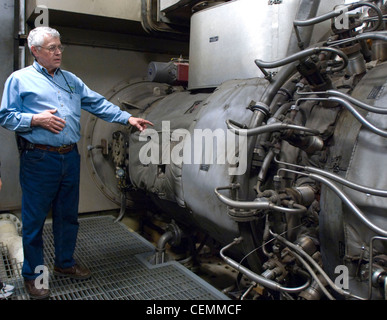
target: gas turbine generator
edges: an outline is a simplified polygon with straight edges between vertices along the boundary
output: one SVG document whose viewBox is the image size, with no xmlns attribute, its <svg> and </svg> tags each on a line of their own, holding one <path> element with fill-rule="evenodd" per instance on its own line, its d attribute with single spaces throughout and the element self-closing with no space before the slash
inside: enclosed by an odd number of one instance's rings
<svg viewBox="0 0 387 320">
<path fill-rule="evenodd" d="M 97 183 L 117 185 L 122 195 L 122 216 L 127 206 L 142 205 L 150 213 L 169 222 L 158 246 L 155 263 L 164 262 L 164 245 L 183 246 L 194 256 L 210 238 L 222 259 L 239 273 L 236 289 L 224 291 L 236 299 L 387 299 L 387 174 L 382 173 L 387 154 L 387 94 L 385 90 L 387 75 L 387 34 L 384 21 L 386 8 L 382 1 L 360 2 L 345 4 L 341 1 L 240 1 L 226 2 L 197 12 L 191 17 L 190 52 L 189 61 L 181 58 L 167 62 L 151 62 L 147 81 L 134 81 L 114 90 L 109 99 L 135 115 L 151 121 L 155 125 L 141 133 L 132 129 L 119 129 L 94 119 L 88 126 L 90 147 L 89 160 L 96 172 Z M 114 193 L 105 187 L 106 196 Z M 105 166 L 113 173 L 110 178 Z"/>
</svg>

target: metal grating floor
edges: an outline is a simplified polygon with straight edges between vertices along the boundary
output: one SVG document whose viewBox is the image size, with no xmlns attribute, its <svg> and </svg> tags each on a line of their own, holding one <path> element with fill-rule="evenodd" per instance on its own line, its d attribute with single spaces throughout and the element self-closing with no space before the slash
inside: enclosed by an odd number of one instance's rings
<svg viewBox="0 0 387 320">
<path fill-rule="evenodd" d="M 92 271 L 92 277 L 87 280 L 74 280 L 49 274 L 51 295 L 50 300 L 228 300 L 228 297 L 177 262 L 173 261 L 158 265 L 153 265 L 149 263 L 147 258 L 154 254 L 155 247 L 136 233 L 129 231 L 121 222 L 114 223 L 114 217 L 106 216 L 79 219 L 80 224 L 76 250 L 74 257 L 78 263 L 85 265 Z M 9 300 L 28 300 L 21 275 L 21 265 L 8 259 L 8 249 L 4 246 L 0 246 L 3 259 L 0 259 L 0 277 L 5 282 L 15 286 L 14 293 Z M 49 270 L 53 270 L 53 240 L 51 223 L 47 223 L 44 228 L 43 236 L 44 240 L 45 263 Z"/>
</svg>

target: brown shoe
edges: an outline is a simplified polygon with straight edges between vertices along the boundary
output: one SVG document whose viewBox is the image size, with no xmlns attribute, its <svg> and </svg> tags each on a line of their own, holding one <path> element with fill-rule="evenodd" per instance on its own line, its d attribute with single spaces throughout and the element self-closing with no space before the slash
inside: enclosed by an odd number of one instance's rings
<svg viewBox="0 0 387 320">
<path fill-rule="evenodd" d="M 75 264 L 75 265 L 69 268 L 67 268 L 63 269 L 58 267 L 54 267 L 54 269 L 53 273 L 58 276 L 66 276 L 75 279 L 84 280 L 82 279 L 87 279 L 91 277 L 91 271 L 88 269 L 79 265 Z"/>
<path fill-rule="evenodd" d="M 31 299 L 47 299 L 50 295 L 50 290 L 48 289 L 43 289 L 45 288 L 40 289 L 36 288 L 35 284 L 35 280 L 24 280 L 24 282 L 25 288 Z"/>
</svg>

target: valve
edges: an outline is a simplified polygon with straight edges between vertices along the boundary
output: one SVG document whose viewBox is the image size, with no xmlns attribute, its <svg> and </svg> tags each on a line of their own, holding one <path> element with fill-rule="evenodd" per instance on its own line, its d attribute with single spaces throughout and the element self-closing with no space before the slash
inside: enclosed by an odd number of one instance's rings
<svg viewBox="0 0 387 320">
<path fill-rule="evenodd" d="M 101 149 L 104 156 L 107 156 L 108 154 L 108 147 L 107 140 L 105 139 L 101 139 L 101 144 L 96 146 L 90 145 L 87 146 L 87 150 L 90 151 L 96 149 Z"/>
</svg>

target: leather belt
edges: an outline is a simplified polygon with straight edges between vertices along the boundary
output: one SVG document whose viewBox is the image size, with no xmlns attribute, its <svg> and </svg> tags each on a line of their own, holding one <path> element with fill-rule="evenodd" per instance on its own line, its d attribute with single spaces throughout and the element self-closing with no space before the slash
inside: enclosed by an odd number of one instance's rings
<svg viewBox="0 0 387 320">
<path fill-rule="evenodd" d="M 69 152 L 73 149 L 76 144 L 67 145 L 63 145 L 59 147 L 55 147 L 47 145 L 35 144 L 34 143 L 34 148 L 47 151 L 56 152 L 61 153 L 59 154 L 64 154 Z"/>
</svg>

